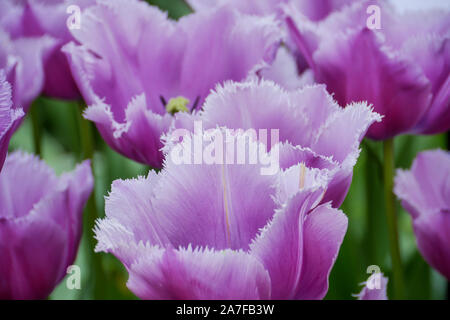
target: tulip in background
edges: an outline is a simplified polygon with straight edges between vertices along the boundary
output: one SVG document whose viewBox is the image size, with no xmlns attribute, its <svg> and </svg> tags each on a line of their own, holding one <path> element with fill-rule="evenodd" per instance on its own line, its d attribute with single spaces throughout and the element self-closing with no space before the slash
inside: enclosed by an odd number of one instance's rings
<svg viewBox="0 0 450 320">
<path fill-rule="evenodd" d="M 311 21 L 296 9 L 294 5 L 285 6 L 286 19 L 293 41 L 301 52 L 314 72 L 315 80 L 319 83 L 324 83 L 340 104 L 345 105 L 354 101 L 366 101 L 374 106 L 375 111 L 384 116 L 383 121 L 372 126 L 367 133 L 368 137 L 379 140 L 388 139 L 403 133 L 437 133 L 447 131 L 450 127 L 450 37 L 450 10 L 432 10 L 399 14 L 387 1 L 354 1 L 351 6 L 347 6 L 318 22 Z M 380 28 L 369 28 L 367 9 L 371 4 L 379 7 Z"/>
<path fill-rule="evenodd" d="M 0 69 L 3 69 L 7 80 L 12 85 L 12 101 L 15 108 L 21 108 L 27 113 L 34 99 L 36 99 L 42 91 L 44 84 L 45 78 L 43 66 L 47 60 L 51 52 L 55 47 L 55 40 L 46 35 L 34 38 L 22 38 L 14 40 L 0 27 Z"/>
<path fill-rule="evenodd" d="M 402 201 L 402 205 L 411 215 L 418 248 L 425 260 L 449 280 L 450 280 L 450 153 L 440 150 L 419 152 L 410 170 L 406 171 L 402 170 L 398 170 L 395 182 L 395 192 L 398 198 Z"/>
<path fill-rule="evenodd" d="M 19 80 L 19 84 L 25 81 L 32 81 L 36 83 L 35 88 L 39 88 L 46 95 L 53 97 L 65 99 L 75 99 L 80 97 L 78 89 L 72 77 L 66 57 L 60 50 L 62 46 L 73 39 L 67 24 L 69 16 L 66 10 L 73 5 L 81 10 L 95 3 L 95 0 L 58 0 L 54 1 L 36 0 L 17 1 L 13 0 L 1 0 L 0 5 L 0 27 L 11 37 L 13 47 L 17 42 L 19 58 L 26 61 L 34 55 L 34 61 L 30 62 L 32 67 L 36 67 L 42 64 L 39 74 L 29 73 Z M 36 61 L 39 57 L 39 48 L 43 45 L 49 50 L 42 57 L 42 61 Z M 44 45 L 46 43 L 51 43 L 51 45 Z"/>
<path fill-rule="evenodd" d="M 57 177 L 49 167 L 36 157 L 20 152 L 15 152 L 7 156 L 4 167 L 0 174 L 0 299 L 45 299 L 66 274 L 67 267 L 72 264 L 76 256 L 81 235 L 83 208 L 93 188 L 93 180 L 89 161 L 82 162 L 73 172 Z"/>
</svg>

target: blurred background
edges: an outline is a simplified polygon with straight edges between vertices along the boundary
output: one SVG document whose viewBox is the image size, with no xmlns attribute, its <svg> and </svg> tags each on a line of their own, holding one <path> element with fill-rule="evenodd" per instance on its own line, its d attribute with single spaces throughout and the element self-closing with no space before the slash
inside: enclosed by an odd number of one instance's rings
<svg viewBox="0 0 450 320">
<path fill-rule="evenodd" d="M 108 194 L 112 181 L 146 174 L 150 168 L 132 161 L 111 150 L 101 138 L 91 123 L 81 118 L 82 105 L 78 102 L 68 102 L 39 97 L 33 105 L 31 112 L 20 129 L 14 134 L 10 146 L 10 150 L 36 151 L 32 133 L 41 135 L 41 157 L 59 173 L 73 169 L 76 163 L 93 153 L 95 178 L 95 202 L 89 203 L 97 212 L 98 217 L 104 217 L 104 196 Z M 354 171 L 353 182 L 349 193 L 341 209 L 349 216 L 349 228 L 335 265 L 331 274 L 329 292 L 325 299 L 356 299 L 351 295 L 359 292 L 362 288 L 360 283 L 368 279 L 367 267 L 376 264 L 385 275 L 390 276 L 390 261 L 383 194 L 381 163 L 382 155 L 382 143 L 364 140 L 360 157 Z M 85 229 L 83 238 L 75 264 L 80 266 L 82 278 L 81 290 L 68 290 L 64 279 L 51 295 L 49 299 L 137 299 L 126 287 L 128 275 L 122 264 L 111 255 L 97 252 L 103 270 L 99 279 L 91 277 L 91 268 L 87 261 L 90 254 L 89 249 L 92 245 L 92 231 Z M 405 271 L 406 291 L 408 299 L 445 299 L 447 294 L 447 281 L 427 265 L 417 250 L 410 217 L 398 203 L 402 255 Z M 418 151 L 437 148 L 448 149 L 448 136 L 444 134 L 433 136 L 402 136 L 396 139 L 395 146 L 396 164 L 397 168 L 409 168 Z M 170 18 L 177 19 L 191 11 L 182 0 L 150 0 L 149 3 L 155 5 L 168 12 Z M 394 0 L 395 4 L 403 8 L 422 6 L 425 1 Z M 81 134 L 83 127 L 89 127 L 92 137 Z M 444 3 L 450 6 L 450 1 L 430 1 L 431 5 Z M 93 280 L 98 281 L 94 291 Z M 391 289 L 388 283 L 388 297 Z M 378 160 L 368 161 L 369 157 Z"/>
</svg>

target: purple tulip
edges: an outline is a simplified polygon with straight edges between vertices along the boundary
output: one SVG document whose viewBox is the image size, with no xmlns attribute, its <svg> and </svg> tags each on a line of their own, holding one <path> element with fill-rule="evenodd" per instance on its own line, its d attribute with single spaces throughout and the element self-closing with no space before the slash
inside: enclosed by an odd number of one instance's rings
<svg viewBox="0 0 450 320">
<path fill-rule="evenodd" d="M 383 276 L 381 273 L 375 273 L 370 276 L 368 280 L 364 283 L 364 287 L 361 292 L 357 296 L 359 300 L 388 300 L 387 293 L 387 288 L 388 278 Z"/>
<path fill-rule="evenodd" d="M 73 39 L 70 33 L 67 23 L 75 12 L 69 14 L 67 11 L 71 6 L 76 6 L 81 10 L 90 5 L 95 3 L 95 0 L 58 0 L 54 1 L 40 0 L 29 0 L 25 1 L 7 0 L 0 1 L 0 25 L 10 36 L 13 40 L 26 41 L 33 41 L 35 46 L 39 45 L 39 41 L 47 41 L 46 37 L 52 37 L 53 43 L 48 58 L 41 62 L 44 66 L 45 76 L 41 81 L 45 81 L 42 88 L 44 94 L 57 98 L 72 99 L 79 98 L 80 94 L 74 81 L 71 74 L 67 59 L 61 51 L 61 47 Z M 26 59 L 25 55 L 31 55 L 28 51 L 21 56 Z M 27 50 L 31 51 L 34 47 L 29 47 Z"/>
<path fill-rule="evenodd" d="M 352 6 L 348 6 L 319 22 L 310 21 L 297 10 L 294 5 L 285 6 L 286 19 L 292 38 L 314 72 L 314 76 L 317 82 L 326 84 L 329 92 L 333 93 L 338 102 L 342 105 L 355 101 L 367 100 L 379 114 L 385 115 L 383 121 L 372 126 L 367 133 L 369 137 L 375 139 L 387 139 L 403 133 L 438 133 L 450 129 L 450 94 L 449 88 L 450 60 L 450 14 L 448 10 L 421 12 L 410 12 L 399 15 L 386 1 L 356 1 Z M 375 11 L 370 11 L 369 5 L 376 5 L 380 9 L 377 23 Z M 367 13 L 368 8 L 373 16 Z"/>
<path fill-rule="evenodd" d="M 440 150 L 420 152 L 414 161 L 410 171 L 398 170 L 395 182 L 395 193 L 402 202 L 403 206 L 411 215 L 418 248 L 425 260 L 433 267 L 450 280 L 450 153 Z"/>
<path fill-rule="evenodd" d="M 242 15 L 226 7 L 207 13 L 195 13 L 182 18 L 177 22 L 168 19 L 165 13 L 143 2 L 127 1 L 101 2 L 83 12 L 81 30 L 73 30 L 73 35 L 82 45 L 71 43 L 62 49 L 67 52 L 75 79 L 89 107 L 85 113 L 85 117 L 95 122 L 104 139 L 115 150 L 132 159 L 157 167 L 161 167 L 162 159 L 160 135 L 168 129 L 172 121 L 171 112 L 200 108 L 207 94 L 216 84 L 228 79 L 241 80 L 257 65 L 265 61 L 271 61 L 281 38 L 277 23 L 273 19 Z"/>
<path fill-rule="evenodd" d="M 323 19 L 334 11 L 339 10 L 345 6 L 350 4 L 353 0 L 252 0 L 189 0 L 187 1 L 193 10 L 198 11 L 206 11 L 229 5 L 234 9 L 246 14 L 264 16 L 275 15 L 282 23 L 282 12 L 281 8 L 283 4 L 290 3 L 306 16 L 315 21 Z M 279 48 L 275 62 L 260 71 L 259 75 L 266 79 L 274 81 L 289 90 L 298 89 L 305 85 L 314 83 L 314 79 L 310 70 L 304 58 L 290 38 L 286 37 L 284 39 L 285 46 Z M 283 23 L 282 28 L 286 31 L 287 27 Z"/>
<path fill-rule="evenodd" d="M 148 177 L 131 180 L 116 180 L 113 184 L 111 193 L 106 199 L 106 218 L 98 222 L 96 233 L 98 241 L 97 250 L 112 253 L 125 265 L 129 273 L 128 288 L 139 297 L 145 299 L 322 299 L 328 290 L 328 276 L 336 258 L 347 227 L 347 218 L 342 212 L 331 207 L 329 203 L 320 205 L 326 187 L 327 177 L 325 172 L 311 170 L 300 164 L 295 166 L 297 170 L 284 170 L 272 175 L 261 175 L 261 164 L 237 164 L 237 162 L 224 164 L 178 164 L 168 152 L 163 170 L 158 174 L 150 172 Z M 192 141 L 187 134 L 178 145 L 186 152 Z M 219 146 L 234 148 L 234 142 L 223 139 Z M 296 181 L 295 188 L 282 189 L 292 181 Z M 223 129 L 213 129 L 214 133 L 221 133 Z M 286 199 L 281 194 L 288 190 Z M 259 148 L 265 148 L 264 144 L 259 144 Z"/>
<path fill-rule="evenodd" d="M 343 201 L 351 184 L 353 169 L 360 152 L 359 145 L 369 127 L 373 123 L 381 120 L 380 116 L 369 108 L 366 103 L 355 103 L 342 108 L 335 102 L 322 85 L 309 86 L 295 91 L 286 91 L 276 84 L 270 81 L 249 80 L 241 83 L 226 82 L 223 86 L 219 86 L 207 98 L 202 111 L 192 114 L 180 113 L 176 115 L 175 128 L 184 128 L 193 131 L 193 121 L 201 121 L 203 128 L 207 129 L 222 126 L 232 129 L 253 129 L 257 131 L 261 129 L 279 129 L 279 141 L 286 143 L 280 148 L 286 151 L 281 154 L 280 164 L 283 170 L 302 161 L 308 167 L 315 167 L 321 169 L 328 169 L 333 179 L 328 188 L 324 201 L 333 201 L 333 207 L 339 207 Z"/>
<path fill-rule="evenodd" d="M 88 160 L 82 163 L 71 173 L 56 177 L 52 170 L 36 157 L 19 152 L 15 152 L 7 156 L 4 167 L 0 175 L 0 299 L 45 299 L 66 274 L 67 267 L 72 264 L 75 259 L 81 235 L 82 221 L 82 209 L 93 188 L 93 178 Z"/>
<path fill-rule="evenodd" d="M 6 80 L 4 71 L 0 68 L 0 171 L 1 171 L 8 149 L 8 144 L 15 127 L 20 120 L 24 114 L 21 109 L 13 109 L 12 105 L 11 92 L 11 86 Z"/>
<path fill-rule="evenodd" d="M 56 44 L 55 40 L 49 36 L 12 39 L 0 26 L 0 69 L 3 69 L 7 80 L 12 85 L 12 100 L 14 108 L 21 108 L 27 112 L 33 100 L 38 97 L 43 88 L 45 78 L 43 66 L 48 59 Z"/>
</svg>

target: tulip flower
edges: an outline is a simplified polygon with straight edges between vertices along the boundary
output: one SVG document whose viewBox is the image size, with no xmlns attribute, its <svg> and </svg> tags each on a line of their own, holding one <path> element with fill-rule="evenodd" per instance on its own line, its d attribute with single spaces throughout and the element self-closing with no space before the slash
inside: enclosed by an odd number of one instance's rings
<svg viewBox="0 0 450 320">
<path fill-rule="evenodd" d="M 354 0 L 316 0 L 314 1 L 306 0 L 207 0 L 188 0 L 187 2 L 194 11 L 205 11 L 214 9 L 223 6 L 229 5 L 234 9 L 246 14 L 266 16 L 275 14 L 279 19 L 282 15 L 281 8 L 283 4 L 290 3 L 310 19 L 315 21 L 323 19 L 331 13 L 344 7 L 349 4 Z M 313 75 L 304 58 L 290 38 L 284 37 L 285 46 L 279 48 L 277 54 L 276 60 L 272 65 L 264 66 L 258 74 L 266 79 L 273 80 L 288 90 L 292 90 L 300 88 L 305 85 L 314 83 Z M 283 30 L 287 29 L 283 23 Z"/>
<path fill-rule="evenodd" d="M 207 129 L 222 126 L 232 129 L 254 130 L 265 129 L 279 129 L 279 140 L 285 144 L 280 148 L 285 150 L 285 156 L 281 156 L 281 167 L 285 169 L 297 163 L 304 162 L 307 166 L 330 170 L 331 174 L 334 178 L 330 184 L 324 201 L 333 201 L 333 207 L 339 207 L 348 191 L 352 178 L 353 168 L 359 156 L 359 145 L 367 130 L 374 123 L 381 120 L 380 116 L 376 113 L 365 103 L 354 103 L 342 109 L 326 91 L 323 85 L 308 86 L 295 91 L 286 91 L 272 81 L 251 80 L 240 83 L 227 82 L 223 86 L 219 86 L 207 97 L 202 111 L 192 114 L 180 113 L 176 115 L 175 128 L 183 128 L 194 131 L 193 125 L 194 121 L 200 121 L 203 128 Z"/>
<path fill-rule="evenodd" d="M 211 89 L 218 83 L 228 79 L 241 80 L 259 63 L 271 61 L 281 38 L 279 27 L 273 19 L 242 15 L 226 7 L 207 13 L 195 13 L 182 18 L 177 22 L 168 19 L 165 13 L 145 3 L 133 1 L 99 1 L 97 5 L 83 11 L 81 30 L 71 30 L 79 45 L 72 43 L 63 48 L 68 55 L 75 79 L 89 107 L 85 112 L 85 117 L 95 122 L 105 141 L 115 150 L 132 159 L 157 167 L 161 167 L 163 156 L 160 150 L 163 146 L 159 138 L 170 126 L 175 112 L 198 109 Z"/>
<path fill-rule="evenodd" d="M 387 288 L 388 278 L 384 276 L 380 273 L 373 273 L 369 278 L 364 284 L 364 288 L 362 290 L 357 296 L 359 300 L 388 300 L 387 293 Z"/>
<path fill-rule="evenodd" d="M 420 152 L 413 163 L 411 170 L 398 170 L 395 180 L 395 193 L 401 201 L 403 206 L 411 215 L 418 248 L 424 258 L 429 264 L 443 275 L 450 280 L 450 153 L 440 150 Z"/>
<path fill-rule="evenodd" d="M 261 175 L 262 162 L 239 164 L 235 153 L 229 158 L 231 150 L 241 151 L 233 139 L 217 139 L 225 129 L 213 129 L 209 134 L 216 137 L 213 143 L 217 152 L 222 147 L 222 151 L 214 163 L 203 162 L 198 164 L 178 161 L 169 150 L 163 170 L 158 174 L 151 171 L 147 178 L 142 177 L 131 180 L 116 180 L 106 201 L 106 218 L 97 222 L 96 237 L 98 241 L 97 250 L 112 253 L 125 265 L 129 273 L 128 288 L 141 299 L 322 299 L 328 290 L 328 276 L 335 260 L 347 228 L 347 218 L 342 212 L 331 207 L 330 203 L 320 204 L 328 180 L 325 172 L 309 170 L 302 164 L 297 164 L 294 170 L 283 170 L 271 175 Z M 176 146 L 181 146 L 180 155 L 187 151 L 188 159 L 195 158 L 198 152 L 191 148 L 195 135 L 186 134 L 178 144 L 165 146 L 173 151 Z M 288 188 L 288 196 L 280 205 L 275 199 L 281 199 L 279 186 L 288 184 L 296 180 L 296 189 Z M 247 143 L 243 152 L 249 155 L 248 160 L 254 153 Z M 210 144 L 198 151 L 207 154 Z M 266 146 L 259 142 L 259 154 Z M 237 132 L 234 137 L 238 139 L 245 135 Z"/>
<path fill-rule="evenodd" d="M 77 99 L 80 95 L 76 85 L 72 77 L 66 57 L 61 51 L 61 47 L 68 42 L 73 40 L 69 28 L 71 23 L 81 23 L 77 16 L 83 9 L 95 3 L 95 0 L 58 0 L 54 1 L 38 0 L 17 1 L 13 0 L 4 0 L 0 2 L 0 26 L 10 35 L 11 39 L 21 41 L 33 41 L 35 45 L 39 45 L 39 41 L 47 41 L 50 36 L 53 43 L 48 54 L 48 58 L 42 61 L 45 75 L 40 75 L 35 81 L 44 81 L 42 89 L 44 94 L 53 97 L 67 99 Z M 31 54 L 33 47 L 28 47 L 23 53 L 22 58 L 25 59 Z M 75 28 L 79 26 L 74 25 Z"/>
<path fill-rule="evenodd" d="M 8 144 L 15 127 L 17 126 L 17 124 L 24 115 L 22 109 L 14 109 L 12 106 L 11 92 L 11 88 L 10 84 L 6 80 L 6 78 L 4 70 L 0 69 L 0 171 L 1 171 L 8 149 Z"/>
<path fill-rule="evenodd" d="M 0 69 L 3 69 L 7 80 L 12 85 L 12 100 L 14 108 L 21 108 L 27 112 L 33 100 L 38 97 L 43 88 L 45 79 L 44 70 L 44 64 L 48 59 L 56 44 L 54 39 L 48 36 L 13 39 L 0 27 Z"/>
<path fill-rule="evenodd" d="M 353 5 L 345 7 L 320 22 L 311 21 L 297 10 L 294 5 L 285 6 L 286 21 L 293 41 L 301 52 L 314 72 L 315 81 L 324 83 L 340 104 L 345 105 L 353 101 L 367 101 L 374 106 L 375 111 L 385 116 L 383 121 L 372 126 L 368 132 L 368 137 L 378 140 L 386 140 L 403 133 L 439 133 L 450 129 L 449 77 L 450 71 L 450 14 L 448 10 L 413 11 L 399 14 L 386 1 L 356 1 Z"/>
<path fill-rule="evenodd" d="M 67 269 L 75 259 L 81 235 L 82 221 L 82 209 L 93 188 L 93 178 L 88 160 L 82 163 L 73 172 L 57 177 L 52 170 L 36 157 L 20 152 L 14 152 L 6 158 L 5 164 L 0 176 L 0 299 L 45 299 L 66 274 Z"/>
</svg>

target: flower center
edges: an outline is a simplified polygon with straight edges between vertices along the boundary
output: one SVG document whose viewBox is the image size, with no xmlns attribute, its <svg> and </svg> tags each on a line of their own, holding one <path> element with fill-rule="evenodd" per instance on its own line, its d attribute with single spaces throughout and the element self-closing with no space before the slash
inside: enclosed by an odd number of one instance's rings
<svg viewBox="0 0 450 320">
<path fill-rule="evenodd" d="M 165 107 L 167 112 L 173 115 L 174 114 L 178 112 L 187 112 L 189 111 L 187 107 L 188 103 L 189 105 L 189 101 L 188 99 L 181 96 L 175 98 L 171 98 L 168 102 Z"/>
<path fill-rule="evenodd" d="M 188 112 L 190 111 L 192 113 L 196 108 L 199 102 L 201 96 L 197 96 L 190 110 L 188 109 L 188 105 L 190 101 L 190 100 L 182 96 L 179 96 L 175 98 L 171 98 L 167 103 L 165 99 L 161 94 L 160 99 L 160 100 L 163 106 L 167 112 L 173 115 L 178 112 Z"/>
</svg>

